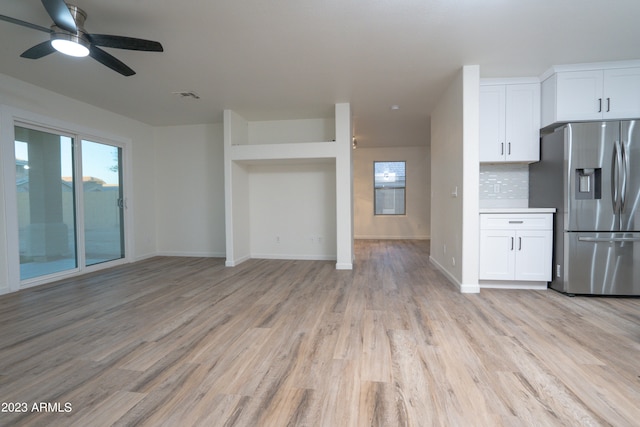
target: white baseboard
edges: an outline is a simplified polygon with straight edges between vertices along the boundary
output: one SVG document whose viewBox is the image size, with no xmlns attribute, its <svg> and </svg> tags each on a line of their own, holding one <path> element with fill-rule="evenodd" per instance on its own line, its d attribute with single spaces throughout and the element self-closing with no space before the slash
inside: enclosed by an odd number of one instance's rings
<svg viewBox="0 0 640 427">
<path fill-rule="evenodd" d="M 154 253 L 150 253 L 152 254 L 145 254 L 137 256 L 133 259 L 132 258 L 131 262 L 137 262 L 145 260 L 158 256 L 158 254 Z"/>
<path fill-rule="evenodd" d="M 249 255 L 245 255 L 245 256 L 237 258 L 235 260 L 227 258 L 225 262 L 225 266 L 228 267 L 234 267 L 250 259 L 251 258 Z"/>
<path fill-rule="evenodd" d="M 461 283 L 443 266 L 434 258 L 431 255 L 428 260 L 451 282 L 459 288 L 461 288 Z"/>
<path fill-rule="evenodd" d="M 353 268 L 353 264 L 351 263 L 336 263 L 336 270 L 352 270 Z"/>
<path fill-rule="evenodd" d="M 251 254 L 250 258 L 257 259 L 289 260 L 298 260 L 329 261 L 336 260 L 336 255 L 314 254 L 285 254 L 259 253 L 255 253 Z"/>
<path fill-rule="evenodd" d="M 430 255 L 429 260 L 450 282 L 457 286 L 461 293 L 480 293 L 480 288 L 478 284 L 463 284 L 454 276 L 443 266 L 436 260 Z"/>
<path fill-rule="evenodd" d="M 477 284 L 461 284 L 460 287 L 460 292 L 463 293 L 479 293 L 480 291 L 480 286 Z"/>
<path fill-rule="evenodd" d="M 430 240 L 430 236 L 426 235 L 422 235 L 418 236 L 414 235 L 408 236 L 400 236 L 378 235 L 355 235 L 354 238 L 356 240 Z"/>
<path fill-rule="evenodd" d="M 154 256 L 160 256 L 183 257 L 191 257 L 212 258 L 225 258 L 226 254 L 223 252 L 210 252 L 188 251 L 160 251 Z"/>
</svg>

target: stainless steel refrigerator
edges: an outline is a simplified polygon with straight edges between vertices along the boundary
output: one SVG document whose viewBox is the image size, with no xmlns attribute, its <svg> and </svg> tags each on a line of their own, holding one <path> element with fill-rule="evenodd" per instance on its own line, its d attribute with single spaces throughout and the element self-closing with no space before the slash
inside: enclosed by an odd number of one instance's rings
<svg viewBox="0 0 640 427">
<path fill-rule="evenodd" d="M 569 294 L 614 295 L 640 295 L 640 120 L 626 121 L 610 121 L 567 124 L 543 136 L 541 142 L 541 161 L 530 165 L 529 200 L 530 207 L 556 207 L 554 239 L 554 276 L 550 287 Z"/>
</svg>

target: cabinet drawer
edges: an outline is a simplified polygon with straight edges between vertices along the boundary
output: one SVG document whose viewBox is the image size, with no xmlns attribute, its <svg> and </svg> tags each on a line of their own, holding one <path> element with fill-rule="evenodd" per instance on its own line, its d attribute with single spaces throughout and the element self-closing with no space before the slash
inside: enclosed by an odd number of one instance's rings
<svg viewBox="0 0 640 427">
<path fill-rule="evenodd" d="M 538 230 L 552 230 L 552 214 L 480 214 L 480 229 L 485 229 Z"/>
</svg>

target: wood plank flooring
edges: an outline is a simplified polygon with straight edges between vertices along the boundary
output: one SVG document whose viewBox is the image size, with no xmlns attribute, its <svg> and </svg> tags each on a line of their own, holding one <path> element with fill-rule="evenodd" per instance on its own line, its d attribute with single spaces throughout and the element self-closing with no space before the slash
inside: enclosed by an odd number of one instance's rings
<svg viewBox="0 0 640 427">
<path fill-rule="evenodd" d="M 334 262 L 312 261 L 250 260 L 234 268 L 225 268 L 223 260 L 160 257 L 0 297 L 0 397 L 5 411 L 24 401 L 27 412 L 0 412 L 1 426 L 329 426 L 633 426 L 640 421 L 640 299 L 568 297 L 552 291 L 484 290 L 479 294 L 463 295 L 429 264 L 428 241 L 357 241 L 354 271 L 335 271 Z M 40 402 L 49 403 L 48 411 L 36 412 Z"/>
</svg>

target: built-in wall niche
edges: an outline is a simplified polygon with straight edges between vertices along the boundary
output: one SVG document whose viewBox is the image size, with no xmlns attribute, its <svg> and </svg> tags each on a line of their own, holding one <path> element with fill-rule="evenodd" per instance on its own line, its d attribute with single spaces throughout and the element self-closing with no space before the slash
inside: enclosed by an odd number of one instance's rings
<svg viewBox="0 0 640 427">
<path fill-rule="evenodd" d="M 231 110 L 224 111 L 225 165 L 225 215 L 227 266 L 234 266 L 250 258 L 313 259 L 336 259 L 336 269 L 352 269 L 353 259 L 352 172 L 352 133 L 350 104 L 336 104 L 334 119 L 277 120 L 270 122 L 251 122 Z"/>
<path fill-rule="evenodd" d="M 249 221 L 251 258 L 336 260 L 336 173 L 334 160 L 319 161 L 257 162 L 246 166 L 248 174 L 250 216 Z"/>
</svg>

